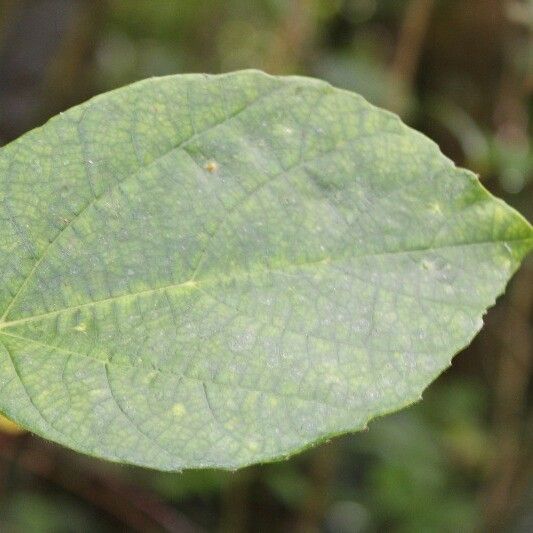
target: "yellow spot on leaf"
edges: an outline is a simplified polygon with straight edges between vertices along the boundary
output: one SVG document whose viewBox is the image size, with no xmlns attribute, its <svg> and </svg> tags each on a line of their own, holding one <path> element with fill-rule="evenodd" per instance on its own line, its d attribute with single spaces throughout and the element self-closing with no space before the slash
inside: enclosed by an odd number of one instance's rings
<svg viewBox="0 0 533 533">
<path fill-rule="evenodd" d="M 430 207 L 430 211 L 436 214 L 442 214 L 442 208 L 439 202 L 434 202 L 428 207 Z"/>
<path fill-rule="evenodd" d="M 208 172 L 213 173 L 218 171 L 219 167 L 218 163 L 215 161 L 209 161 L 205 164 L 205 168 Z"/>
<path fill-rule="evenodd" d="M 172 410 L 173 414 L 177 417 L 180 417 L 186 414 L 186 409 L 184 405 L 180 403 L 176 403 L 172 408 Z"/>
</svg>

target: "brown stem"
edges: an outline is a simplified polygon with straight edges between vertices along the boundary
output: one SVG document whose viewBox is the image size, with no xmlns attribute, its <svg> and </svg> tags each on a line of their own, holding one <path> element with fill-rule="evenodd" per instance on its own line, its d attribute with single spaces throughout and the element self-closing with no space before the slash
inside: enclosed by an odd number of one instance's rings
<svg viewBox="0 0 533 533">
<path fill-rule="evenodd" d="M 412 91 L 413 86 L 425 39 L 431 18 L 435 0 L 411 0 L 407 6 L 400 31 L 394 59 L 391 68 L 393 82 L 389 100 L 389 108 L 400 113 L 406 110 L 406 98 Z"/>
<path fill-rule="evenodd" d="M 501 352 L 495 388 L 495 407 L 493 415 L 493 422 L 497 454 L 491 467 L 486 485 L 483 491 L 482 498 L 486 531 L 497 531 L 502 530 L 525 489 L 523 474 L 531 460 L 532 442 L 527 443 L 526 432 L 523 421 L 527 402 L 527 392 L 532 370 L 531 349 L 533 341 L 529 327 L 529 320 L 533 311 L 533 270 L 524 267 L 516 276 L 510 293 L 505 322 L 502 326 L 501 343 Z"/>
<path fill-rule="evenodd" d="M 321 445 L 313 450 L 310 466 L 309 478 L 311 483 L 310 492 L 303 505 L 301 511 L 301 515 L 296 530 L 301 533 L 311 533 L 321 531 L 321 526 L 327 509 L 331 499 L 330 491 L 334 482 L 339 460 L 339 441 L 337 440 L 326 444 Z"/>
<path fill-rule="evenodd" d="M 121 480 L 105 476 L 100 473 L 78 468 L 70 469 L 67 462 L 56 456 L 56 448 L 44 442 L 38 442 L 38 447 L 31 445 L 35 440 L 31 439 L 29 448 L 23 447 L 21 438 L 12 438 L 2 437 L 0 441 L 0 461 L 9 468 L 15 466 L 23 469 L 56 485 L 73 494 L 112 517 L 133 531 L 145 532 L 158 531 L 177 533 L 193 533 L 201 530 L 171 508 L 165 505 L 154 495 L 142 489 L 133 487 Z"/>
<path fill-rule="evenodd" d="M 282 20 L 267 57 L 265 58 L 263 68 L 268 72 L 274 74 L 280 74 L 288 72 L 293 72 L 302 62 L 307 53 L 313 36 L 315 32 L 314 16 L 316 8 L 316 0 L 291 0 L 287 12 L 287 16 Z"/>
<path fill-rule="evenodd" d="M 235 473 L 222 494 L 222 514 L 220 531 L 224 533 L 243 533 L 249 530 L 250 492 L 251 486 L 257 476 L 257 468 L 250 467 Z"/>
</svg>

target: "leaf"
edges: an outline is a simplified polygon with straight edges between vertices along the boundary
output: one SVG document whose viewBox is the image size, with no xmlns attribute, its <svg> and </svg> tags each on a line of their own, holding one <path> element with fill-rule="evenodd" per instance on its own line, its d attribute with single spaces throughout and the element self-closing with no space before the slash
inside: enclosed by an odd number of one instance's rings
<svg viewBox="0 0 533 533">
<path fill-rule="evenodd" d="M 19 426 L 4 416 L 0 415 L 0 433 L 3 433 L 15 435 L 19 434 L 24 433 L 24 430 Z"/>
<path fill-rule="evenodd" d="M 235 467 L 280 458 L 333 435 L 364 428 L 368 420 L 416 401 L 425 387 L 450 363 L 451 356 L 470 342 L 483 323 L 481 318 L 533 244 L 532 228 L 520 215 L 485 191 L 472 173 L 454 167 L 430 140 L 403 125 L 396 116 L 373 107 L 360 97 L 316 80 L 296 77 L 278 78 L 251 71 L 218 76 L 184 75 L 147 80 L 103 95 L 70 110 L 4 148 L 0 151 L 0 273 L 0 410 L 23 427 L 73 449 L 107 459 L 169 470 L 197 467 Z"/>
</svg>

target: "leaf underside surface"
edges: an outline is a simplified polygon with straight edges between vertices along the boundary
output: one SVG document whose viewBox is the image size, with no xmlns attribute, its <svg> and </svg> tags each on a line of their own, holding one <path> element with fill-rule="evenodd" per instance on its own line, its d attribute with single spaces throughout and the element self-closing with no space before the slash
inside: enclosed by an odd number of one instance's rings
<svg viewBox="0 0 533 533">
<path fill-rule="evenodd" d="M 368 420 L 417 401 L 425 387 L 450 364 L 451 357 L 470 342 L 482 324 L 482 317 L 533 245 L 532 227 L 512 209 L 489 194 L 472 173 L 455 167 L 431 141 L 358 96 L 313 79 L 272 77 L 253 70 L 217 76 L 181 75 L 147 80 L 97 97 L 66 112 L 0 150 L 0 411 L 25 428 L 66 446 L 102 458 L 165 470 L 205 467 L 233 468 L 280 458 L 333 435 L 365 428 Z"/>
</svg>

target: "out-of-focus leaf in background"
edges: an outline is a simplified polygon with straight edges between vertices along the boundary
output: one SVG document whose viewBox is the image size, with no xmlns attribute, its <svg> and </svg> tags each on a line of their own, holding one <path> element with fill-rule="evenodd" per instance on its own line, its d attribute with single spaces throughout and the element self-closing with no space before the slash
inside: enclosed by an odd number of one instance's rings
<svg viewBox="0 0 533 533">
<path fill-rule="evenodd" d="M 25 431 L 19 426 L 4 416 L 0 414 L 0 431 L 9 434 L 19 434 Z"/>
</svg>

